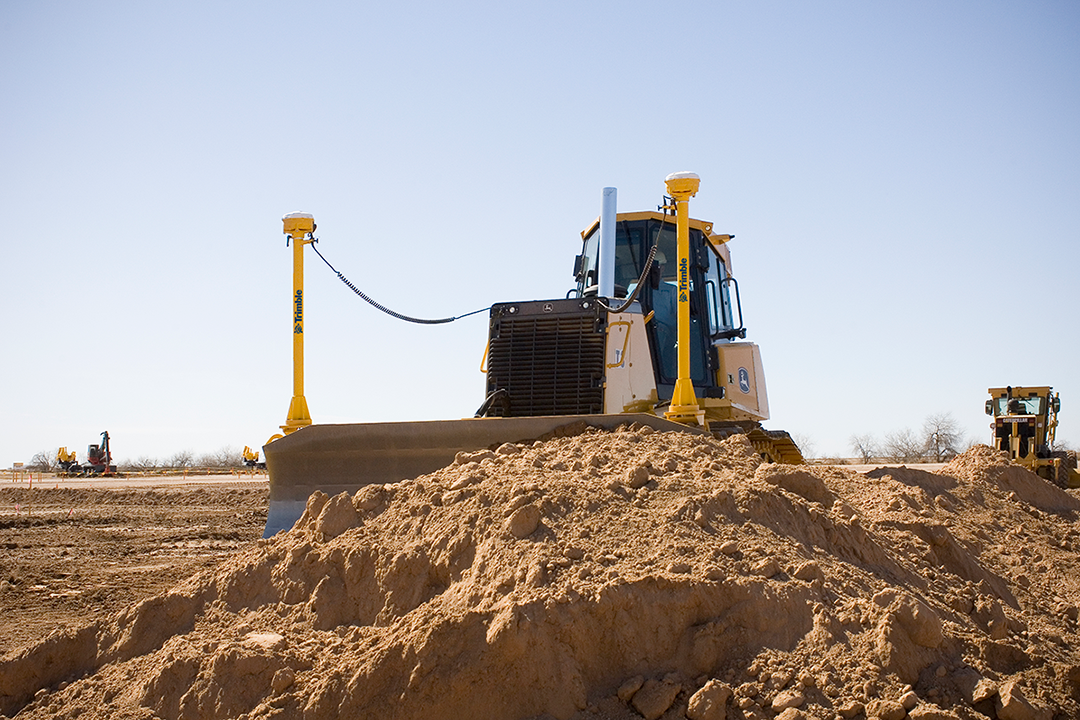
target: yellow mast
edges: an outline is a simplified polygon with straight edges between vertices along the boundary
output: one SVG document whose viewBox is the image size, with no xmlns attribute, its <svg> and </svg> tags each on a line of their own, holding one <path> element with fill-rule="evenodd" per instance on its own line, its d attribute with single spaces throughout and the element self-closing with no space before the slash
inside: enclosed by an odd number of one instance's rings
<svg viewBox="0 0 1080 720">
<path fill-rule="evenodd" d="M 293 293 L 292 297 L 293 355 L 293 396 L 290 403 L 286 424 L 280 427 L 286 435 L 312 423 L 304 394 L 303 291 L 303 246 L 314 242 L 313 233 L 316 227 L 312 215 L 298 212 L 289 214 L 283 217 L 284 233 L 288 236 L 293 248 Z"/>
<path fill-rule="evenodd" d="M 700 178 L 695 173 L 682 172 L 669 175 L 665 180 L 666 187 L 675 204 L 677 225 L 678 283 L 677 323 L 678 337 L 677 342 L 678 376 L 669 408 L 664 414 L 667 419 L 677 422 L 706 426 L 704 411 L 699 407 L 690 376 L 690 277 L 688 200 L 699 190 Z"/>
</svg>

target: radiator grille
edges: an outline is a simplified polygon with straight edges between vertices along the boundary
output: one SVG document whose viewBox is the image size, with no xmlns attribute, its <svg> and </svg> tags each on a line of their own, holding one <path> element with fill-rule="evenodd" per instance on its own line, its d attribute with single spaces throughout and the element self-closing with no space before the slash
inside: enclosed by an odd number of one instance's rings
<svg viewBox="0 0 1080 720">
<path fill-rule="evenodd" d="M 487 362 L 487 393 L 504 390 L 509 404 L 494 403 L 489 413 L 498 416 L 526 416 L 596 414 L 603 412 L 603 391 L 606 332 L 606 315 L 594 301 L 573 299 L 497 305 L 492 308 L 489 331 L 490 344 Z"/>
</svg>

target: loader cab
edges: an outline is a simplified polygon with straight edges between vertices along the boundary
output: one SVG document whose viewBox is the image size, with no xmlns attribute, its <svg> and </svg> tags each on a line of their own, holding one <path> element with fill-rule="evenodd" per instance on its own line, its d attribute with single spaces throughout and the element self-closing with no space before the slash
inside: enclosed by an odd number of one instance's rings
<svg viewBox="0 0 1080 720">
<path fill-rule="evenodd" d="M 988 413 L 997 416 L 1022 415 L 1030 415 L 1039 416 L 1044 414 L 1044 408 L 1045 398 L 1037 396 L 1027 397 L 1011 397 L 1004 396 L 987 401 Z"/>
<path fill-rule="evenodd" d="M 615 237 L 615 298 L 609 298 L 613 306 L 638 291 L 637 299 L 645 316 L 653 314 L 646 327 L 660 397 L 670 397 L 678 376 L 677 357 L 677 266 L 676 227 L 674 219 L 657 212 L 618 213 Z M 690 308 L 691 380 L 704 396 L 722 397 L 722 389 L 716 386 L 715 373 L 718 366 L 714 345 L 745 337 L 740 310 L 738 325 L 734 322 L 732 304 L 738 305 L 737 285 L 729 272 L 729 257 L 724 247 L 711 241 L 711 224 L 692 220 L 689 234 L 690 248 Z M 575 263 L 576 288 L 570 292 L 580 297 L 596 296 L 597 292 L 598 262 L 600 230 L 598 221 L 583 233 L 583 248 Z M 657 248 L 652 268 L 639 291 L 637 286 L 650 251 L 655 243 Z"/>
</svg>

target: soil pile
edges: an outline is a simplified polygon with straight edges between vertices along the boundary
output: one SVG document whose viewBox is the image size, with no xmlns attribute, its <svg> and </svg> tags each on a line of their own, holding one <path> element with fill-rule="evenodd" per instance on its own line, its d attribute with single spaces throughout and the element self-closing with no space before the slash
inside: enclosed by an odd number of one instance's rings
<svg viewBox="0 0 1080 720">
<path fill-rule="evenodd" d="M 211 571 L 104 621 L 55 635 L 0 664 L 0 711 L 24 717 L 137 718 L 483 718 L 636 719 L 963 718 L 1040 719 L 1080 717 L 1080 641 L 1077 624 L 1080 501 L 983 447 L 974 448 L 934 474 L 907 468 L 881 469 L 865 475 L 840 467 L 764 465 L 742 435 L 724 440 L 631 427 L 459 455 L 455 463 L 431 475 L 331 498 L 317 493 L 294 530 L 251 544 Z"/>
</svg>

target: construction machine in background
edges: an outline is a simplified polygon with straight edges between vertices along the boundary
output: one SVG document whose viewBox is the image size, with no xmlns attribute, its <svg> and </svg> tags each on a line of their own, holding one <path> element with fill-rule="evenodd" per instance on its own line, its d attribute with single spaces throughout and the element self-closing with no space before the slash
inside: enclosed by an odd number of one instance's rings
<svg viewBox="0 0 1080 720">
<path fill-rule="evenodd" d="M 264 462 L 258 461 L 260 456 L 258 451 L 254 451 L 248 446 L 244 446 L 242 454 L 242 459 L 244 466 L 257 469 L 265 469 L 266 466 Z"/>
<path fill-rule="evenodd" d="M 669 196 L 658 212 L 616 213 L 614 188 L 605 188 L 602 216 L 582 232 L 582 250 L 574 262 L 574 287 L 562 298 L 493 304 L 490 309 L 488 340 L 482 365 L 486 376 L 486 394 L 475 418 L 459 420 L 350 424 L 312 424 L 305 413 L 293 420 L 294 397 L 284 434 L 262 448 L 271 480 L 267 536 L 292 526 L 312 492 L 354 492 L 365 484 L 394 482 L 436 470 L 452 462 L 457 452 L 537 439 L 572 424 L 611 428 L 635 422 L 658 429 L 711 434 L 720 437 L 743 432 L 765 461 L 799 464 L 804 458 L 787 432 L 765 430 L 760 424 L 770 416 L 761 354 L 757 345 L 748 341 L 728 245 L 732 235 L 714 233 L 712 223 L 688 218 L 687 201 L 698 190 L 698 176 L 682 172 L 666 179 Z M 298 213 L 285 217 L 286 233 L 302 221 L 307 234 L 291 234 L 296 249 L 315 226 L 310 215 Z M 294 387 L 303 388 L 300 374 Z"/>
<path fill-rule="evenodd" d="M 60 469 L 59 474 L 62 475 L 76 474 L 81 472 L 81 466 L 77 461 L 76 451 L 68 451 L 66 446 L 58 449 L 56 460 L 57 464 Z"/>
<path fill-rule="evenodd" d="M 60 475 L 78 477 L 101 476 L 108 476 L 117 474 L 117 467 L 112 462 L 112 457 L 109 442 L 109 435 L 107 431 L 102 431 L 102 443 L 88 445 L 86 463 L 81 465 L 77 460 L 75 451 L 68 451 L 66 447 L 59 448 L 57 456 L 57 462 L 60 468 Z"/>
<path fill-rule="evenodd" d="M 1077 457 L 1075 452 L 1055 448 L 1055 437 L 1060 409 L 1060 397 L 1050 386 L 1017 387 L 1008 386 L 1003 388 L 988 388 L 991 399 L 986 401 L 985 412 L 995 418 L 991 424 L 993 448 L 1007 453 L 1016 462 L 1030 469 L 1041 477 L 1062 487 L 1080 487 L 1080 476 L 1077 472 Z"/>
</svg>

